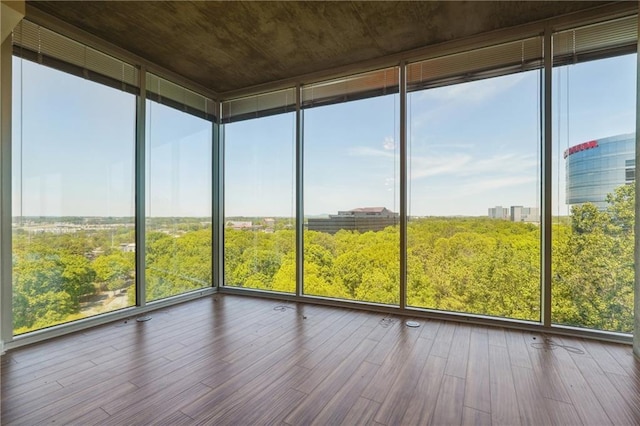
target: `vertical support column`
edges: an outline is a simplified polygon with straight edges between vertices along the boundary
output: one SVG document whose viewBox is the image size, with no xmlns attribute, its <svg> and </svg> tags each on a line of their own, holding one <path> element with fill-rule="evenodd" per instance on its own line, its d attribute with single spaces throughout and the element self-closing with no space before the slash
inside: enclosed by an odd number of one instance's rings
<svg viewBox="0 0 640 426">
<path fill-rule="evenodd" d="M 544 66 L 541 91 L 542 100 L 541 105 L 543 109 L 541 116 L 542 120 L 541 124 L 543 136 L 541 154 L 542 177 L 541 182 L 542 187 L 541 196 L 542 215 L 541 226 L 541 269 L 542 273 L 541 320 L 544 327 L 551 327 L 552 253 L 552 78 L 553 64 L 552 33 L 551 29 L 547 24 L 544 34 Z"/>
<path fill-rule="evenodd" d="M 136 240 L 136 305 L 140 307 L 146 305 L 146 281 L 145 277 L 146 259 L 146 205 L 145 201 L 146 197 L 146 85 L 146 68 L 142 66 L 139 70 L 139 83 L 140 91 L 137 101 L 136 126 L 135 165 L 135 218 Z"/>
<path fill-rule="evenodd" d="M 302 88 L 299 83 L 296 87 L 296 117 L 295 121 L 296 131 L 295 147 L 296 193 L 296 296 L 299 297 L 304 294 L 304 208 L 303 185 L 304 181 L 303 170 L 304 149 L 303 142 L 303 115 L 301 107 L 302 101 L 301 97 L 302 93 Z"/>
<path fill-rule="evenodd" d="M 634 323 L 633 352 L 636 358 L 640 358 L 640 243 L 639 239 L 640 231 L 640 224 L 638 220 L 640 216 L 640 185 L 637 178 L 640 174 L 640 45 L 638 45 L 638 58 L 636 73 L 636 120 L 635 163 L 635 174 L 636 178 L 635 187 L 635 193 L 634 248 Z M 638 21 L 638 36 L 640 39 L 640 18 Z"/>
<path fill-rule="evenodd" d="M 12 340 L 13 332 L 12 309 L 12 236 L 12 213 L 11 180 L 12 176 L 11 157 L 12 115 L 11 111 L 12 101 L 12 40 L 9 36 L 0 44 L 0 213 L 0 354 L 4 353 L 4 343 Z"/>
<path fill-rule="evenodd" d="M 399 67 L 400 77 L 399 81 L 400 107 L 399 122 L 400 138 L 400 248 L 400 275 L 399 304 L 400 310 L 404 310 L 407 305 L 407 224 L 408 220 L 407 201 L 407 182 L 408 178 L 407 173 L 407 151 L 408 142 L 407 139 L 407 101 L 406 78 L 406 64 L 403 60 Z"/>
<path fill-rule="evenodd" d="M 213 286 L 219 289 L 224 285 L 224 148 L 223 144 L 224 136 L 224 126 L 220 124 L 222 114 L 220 102 L 216 102 L 216 120 L 213 124 L 212 173 L 213 180 L 212 213 L 212 276 Z"/>
</svg>

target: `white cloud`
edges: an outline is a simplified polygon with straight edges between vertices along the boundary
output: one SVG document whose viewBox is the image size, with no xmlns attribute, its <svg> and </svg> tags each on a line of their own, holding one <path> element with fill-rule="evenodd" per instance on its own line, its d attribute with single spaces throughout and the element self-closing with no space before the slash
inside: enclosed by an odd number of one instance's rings
<svg viewBox="0 0 640 426">
<path fill-rule="evenodd" d="M 384 180 L 384 186 L 388 192 L 392 192 L 399 188 L 396 187 L 396 181 L 395 177 L 386 177 Z"/>
<path fill-rule="evenodd" d="M 348 149 L 348 154 L 353 156 L 372 157 L 381 157 L 394 158 L 396 153 L 392 152 L 396 149 L 396 143 L 393 137 L 385 137 L 382 145 L 382 149 L 374 148 L 367 146 L 362 146 L 362 145 L 353 147 Z"/>
<path fill-rule="evenodd" d="M 362 146 L 357 146 L 349 149 L 348 153 L 353 156 L 372 157 L 379 157 L 394 158 L 395 156 L 393 152 L 388 152 L 387 150 L 383 150 L 379 149 Z"/>
<path fill-rule="evenodd" d="M 467 104 L 471 102 L 476 103 L 482 102 L 492 98 L 512 88 L 525 78 L 528 75 L 524 73 L 517 73 L 494 79 L 488 79 L 466 83 L 456 84 L 435 89 L 427 90 L 421 93 L 420 99 L 429 99 Z"/>
<path fill-rule="evenodd" d="M 453 143 L 429 143 L 428 147 L 431 149 L 450 149 L 448 150 L 454 149 L 467 150 L 472 149 L 474 145 L 470 143 L 455 143 L 451 142 Z"/>
<path fill-rule="evenodd" d="M 464 194 L 475 194 L 481 192 L 510 187 L 518 186 L 535 182 L 538 179 L 534 176 L 505 176 L 498 178 L 492 178 L 476 180 L 467 184 L 463 185 L 461 189 Z"/>
<path fill-rule="evenodd" d="M 409 166 L 411 170 L 411 179 L 417 179 L 440 175 L 446 175 L 460 177 L 467 177 L 480 176 L 478 177 L 501 175 L 509 176 L 526 174 L 531 175 L 537 166 L 537 162 L 533 156 L 529 156 L 510 154 L 499 155 L 483 159 L 476 159 L 470 154 L 455 153 L 448 155 L 436 155 L 414 156 L 410 159 Z"/>
<path fill-rule="evenodd" d="M 442 156 L 412 157 L 410 161 L 410 173 L 411 179 L 418 179 L 426 177 L 430 177 L 440 175 L 455 175 L 464 167 L 471 162 L 472 158 L 469 154 L 454 154 L 449 156 Z"/>
<path fill-rule="evenodd" d="M 468 168 L 460 171 L 460 175 L 463 176 L 490 173 L 498 173 L 511 175 L 516 174 L 522 174 L 536 167 L 538 163 L 534 157 L 529 155 L 505 154 L 475 161 Z"/>
<path fill-rule="evenodd" d="M 410 178 L 414 180 L 427 177 L 442 176 L 449 176 L 465 178 L 477 176 L 483 178 L 489 176 L 516 176 L 521 175 L 534 176 L 538 163 L 535 157 L 531 155 L 503 154 L 481 159 L 474 158 L 468 151 L 464 153 L 458 152 L 447 154 L 429 154 L 421 156 L 412 155 L 409 161 Z M 349 154 L 353 156 L 396 159 L 395 153 L 390 151 L 362 146 L 350 148 Z"/>
<path fill-rule="evenodd" d="M 431 124 L 457 116 L 459 109 L 463 107 L 467 109 L 471 107 L 480 108 L 491 105 L 499 95 L 510 90 L 520 82 L 527 78 L 528 73 L 517 73 L 497 78 L 493 78 L 430 89 L 410 94 L 410 105 L 411 110 L 409 118 L 411 128 L 418 129 Z"/>
<path fill-rule="evenodd" d="M 385 150 L 394 150 L 396 146 L 396 144 L 393 137 L 385 137 L 384 141 L 383 146 Z"/>
</svg>

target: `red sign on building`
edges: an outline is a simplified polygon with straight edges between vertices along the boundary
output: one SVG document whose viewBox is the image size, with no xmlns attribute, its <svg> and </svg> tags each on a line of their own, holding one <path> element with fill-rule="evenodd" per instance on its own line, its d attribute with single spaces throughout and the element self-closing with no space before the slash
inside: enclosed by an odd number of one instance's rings
<svg viewBox="0 0 640 426">
<path fill-rule="evenodd" d="M 569 148 L 564 151 L 564 158 L 566 158 L 570 155 L 574 154 L 574 153 L 590 149 L 598 147 L 597 139 L 592 141 L 586 142 L 573 146 Z"/>
</svg>

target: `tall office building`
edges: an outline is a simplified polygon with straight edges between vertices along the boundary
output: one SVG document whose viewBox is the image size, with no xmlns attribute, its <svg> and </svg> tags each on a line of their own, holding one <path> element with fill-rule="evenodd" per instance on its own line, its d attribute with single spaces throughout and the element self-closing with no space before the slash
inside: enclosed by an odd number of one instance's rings
<svg viewBox="0 0 640 426">
<path fill-rule="evenodd" d="M 566 161 L 566 204 L 571 205 L 578 205 L 589 202 L 595 204 L 598 208 L 603 209 L 607 208 L 606 196 L 614 191 L 619 186 L 633 182 L 635 178 L 635 133 L 629 133 L 586 142 L 570 147 L 563 153 Z"/>
<path fill-rule="evenodd" d="M 513 222 L 533 222 L 537 223 L 540 222 L 539 207 L 510 206 L 510 208 L 499 206 L 488 209 L 488 218 L 497 219 L 509 220 Z"/>
<path fill-rule="evenodd" d="M 379 231 L 389 226 L 395 225 L 399 223 L 399 214 L 391 211 L 383 207 L 367 207 L 344 211 L 339 211 L 337 215 L 330 215 L 329 218 L 309 218 L 307 226 L 309 230 L 324 232 L 334 234 L 342 229 L 362 232 L 373 231 Z"/>
</svg>

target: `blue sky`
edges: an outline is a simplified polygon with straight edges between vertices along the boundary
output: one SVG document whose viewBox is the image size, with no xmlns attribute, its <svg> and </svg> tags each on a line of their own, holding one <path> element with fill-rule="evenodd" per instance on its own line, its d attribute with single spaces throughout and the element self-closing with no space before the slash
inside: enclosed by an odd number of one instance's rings
<svg viewBox="0 0 640 426">
<path fill-rule="evenodd" d="M 295 113 L 288 113 L 228 124 L 224 128 L 226 166 L 225 171 L 225 216 L 270 216 L 293 217 L 295 213 L 294 176 Z"/>
<path fill-rule="evenodd" d="M 411 156 L 410 215 L 486 215 L 489 207 L 514 205 L 537 206 L 539 154 L 538 103 L 537 99 L 539 74 L 533 71 L 413 93 L 409 94 Z"/>
<path fill-rule="evenodd" d="M 134 212 L 133 162 L 135 129 L 135 96 L 103 86 L 14 57 L 13 134 L 13 216 L 24 215 L 132 216 Z"/>
<path fill-rule="evenodd" d="M 210 122 L 152 101 L 147 101 L 147 118 L 146 135 L 148 142 L 147 146 L 146 211 L 147 216 L 190 216 L 205 217 L 211 215 L 212 185 L 212 152 L 211 141 L 213 129 Z"/>
<path fill-rule="evenodd" d="M 486 215 L 488 207 L 517 205 L 539 206 L 539 73 L 535 71 L 410 93 L 408 97 L 409 125 L 409 214 L 414 215 Z M 14 108 L 23 114 L 14 113 L 14 215 L 133 216 L 133 148 L 135 116 L 134 96 L 14 58 Z M 398 94 L 309 109 L 304 111 L 305 215 L 328 214 L 357 207 L 384 206 L 399 212 Z M 554 69 L 554 212 L 565 214 L 563 149 L 581 142 L 635 130 L 635 55 L 631 55 Z M 292 113 L 229 124 L 225 129 L 225 209 L 227 216 L 291 216 L 294 212 L 294 161 L 295 121 Z M 147 193 L 147 211 L 151 216 L 203 216 L 211 214 L 210 123 L 150 101 L 147 131 L 149 137 Z"/>
<path fill-rule="evenodd" d="M 553 76 L 554 86 L 553 97 L 554 107 L 553 128 L 554 148 L 554 189 L 553 200 L 554 204 L 553 213 L 560 215 L 568 214 L 568 209 L 565 203 L 564 184 L 564 172 L 565 162 L 563 156 L 564 149 L 577 144 L 618 134 L 635 133 L 636 123 L 636 78 L 637 54 L 623 56 L 556 68 Z M 555 178 L 559 173 L 560 179 Z"/>
</svg>

